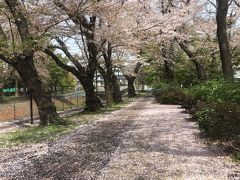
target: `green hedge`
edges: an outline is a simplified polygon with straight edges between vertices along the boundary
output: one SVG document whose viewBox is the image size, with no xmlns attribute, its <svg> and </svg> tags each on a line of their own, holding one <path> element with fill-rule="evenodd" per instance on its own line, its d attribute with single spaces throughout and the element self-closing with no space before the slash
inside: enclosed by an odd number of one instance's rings
<svg viewBox="0 0 240 180">
<path fill-rule="evenodd" d="M 232 83 L 221 80 L 222 81 L 209 81 L 203 84 L 198 85 L 193 87 L 189 89 L 188 93 L 192 96 L 193 103 L 195 103 L 195 104 L 200 100 L 206 102 L 212 102 L 219 103 L 226 102 L 230 102 L 239 104 L 240 102 L 240 84 L 238 83 Z"/>
<path fill-rule="evenodd" d="M 185 89 L 184 89 L 177 85 L 173 84 L 158 83 L 153 86 L 153 94 L 155 97 L 157 101 L 157 102 L 165 104 L 179 104 L 184 101 L 185 95 Z"/>
<path fill-rule="evenodd" d="M 197 109 L 197 111 L 194 116 L 197 118 L 199 125 L 200 128 L 206 135 L 215 139 L 232 140 L 239 140 L 240 136 L 240 106 L 234 103 L 223 102 L 221 103 L 206 103 Z"/>
</svg>

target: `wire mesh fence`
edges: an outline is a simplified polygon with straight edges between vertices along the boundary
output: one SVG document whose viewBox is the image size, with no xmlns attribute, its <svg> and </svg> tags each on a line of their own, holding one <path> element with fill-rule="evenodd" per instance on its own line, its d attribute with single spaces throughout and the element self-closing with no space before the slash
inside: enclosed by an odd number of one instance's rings
<svg viewBox="0 0 240 180">
<path fill-rule="evenodd" d="M 0 102 L 0 121 L 14 120 L 21 119 L 29 118 L 31 114 L 31 103 L 29 94 L 24 96 L 16 97 L 1 97 Z M 85 95 L 83 92 L 79 91 L 80 92 L 76 92 L 62 95 L 53 95 L 52 98 L 53 101 L 56 106 L 58 112 L 63 111 L 80 108 L 84 107 Z M 34 117 L 38 116 L 38 112 L 37 107 L 34 101 L 33 100 L 32 112 Z"/>
<path fill-rule="evenodd" d="M 0 97 L 0 122 L 11 120 L 16 120 L 29 119 L 31 116 L 31 102 L 30 97 L 29 95 L 25 95 L 23 96 L 16 97 L 12 96 L 6 96 Z M 79 92 L 67 93 L 69 94 L 56 95 L 52 95 L 52 99 L 56 107 L 58 112 L 59 112 L 76 109 L 81 108 L 83 108 L 85 103 L 85 95 L 84 91 L 77 91 Z M 35 118 L 36 117 L 38 116 L 38 112 L 37 107 L 34 101 L 33 100 L 32 109 L 32 114 Z M 98 94 L 101 98 L 105 99 L 105 94 L 104 87 L 102 87 L 98 86 Z M 127 92 L 127 86 L 123 84 L 120 88 L 120 89 L 122 93 L 123 94 Z M 140 90 L 139 86 L 136 86 L 136 90 Z"/>
<path fill-rule="evenodd" d="M 85 96 L 84 92 L 73 92 L 75 93 L 64 94 L 66 95 L 55 96 L 53 97 L 53 101 L 57 109 L 57 111 L 64 111 L 73 109 L 78 108 L 84 107 L 85 97 Z"/>
</svg>

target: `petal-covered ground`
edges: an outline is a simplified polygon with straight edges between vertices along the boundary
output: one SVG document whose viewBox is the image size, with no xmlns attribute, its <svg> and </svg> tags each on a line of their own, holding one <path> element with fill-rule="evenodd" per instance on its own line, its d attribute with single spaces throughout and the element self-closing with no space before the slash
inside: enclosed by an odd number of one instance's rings
<svg viewBox="0 0 240 180">
<path fill-rule="evenodd" d="M 126 107 L 120 110 L 104 116 L 90 124 L 83 125 L 77 129 L 51 142 L 39 144 L 0 150 L 0 179 L 82 179 L 117 180 L 170 179 L 240 179 L 240 165 L 235 163 L 219 149 L 216 147 L 208 147 L 199 136 L 200 133 L 196 123 L 188 120 L 190 118 L 188 114 L 184 114 L 178 106 L 170 105 L 162 105 L 155 103 L 154 98 L 140 98 Z"/>
</svg>

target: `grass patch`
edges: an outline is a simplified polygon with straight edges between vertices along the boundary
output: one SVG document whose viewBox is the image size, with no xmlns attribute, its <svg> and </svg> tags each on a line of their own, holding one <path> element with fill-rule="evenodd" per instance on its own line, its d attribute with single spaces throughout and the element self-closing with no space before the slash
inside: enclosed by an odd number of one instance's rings
<svg viewBox="0 0 240 180">
<path fill-rule="evenodd" d="M 239 153 L 235 153 L 233 156 L 233 159 L 238 162 L 240 163 L 240 152 L 237 152 Z"/>
<path fill-rule="evenodd" d="M 101 114 L 102 113 L 103 113 L 115 111 L 119 110 L 123 108 L 128 104 L 134 100 L 135 99 L 129 98 L 125 99 L 124 100 L 122 103 L 116 104 L 112 104 L 112 106 L 110 107 L 106 107 L 99 110 Z"/>
<path fill-rule="evenodd" d="M 147 91 L 141 92 L 143 91 L 141 91 L 137 93 L 137 97 L 146 97 L 151 95 L 151 92 Z"/>
<path fill-rule="evenodd" d="M 29 127 L 29 128 L 3 134 L 0 134 L 0 147 L 7 147 L 16 146 L 22 144 L 37 143 L 41 142 L 45 140 L 51 140 L 55 138 L 68 132 L 73 129 L 77 126 L 76 123 L 74 123 L 70 121 L 67 121 L 69 122 L 65 125 L 51 125 L 44 127 L 40 126 L 34 127 Z"/>
</svg>

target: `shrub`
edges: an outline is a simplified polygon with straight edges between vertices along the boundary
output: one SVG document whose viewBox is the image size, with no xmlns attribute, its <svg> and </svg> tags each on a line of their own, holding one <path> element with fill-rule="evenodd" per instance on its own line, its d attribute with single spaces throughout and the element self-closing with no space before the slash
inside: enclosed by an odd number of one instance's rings
<svg viewBox="0 0 240 180">
<path fill-rule="evenodd" d="M 211 107 L 205 107 L 203 108 L 194 115 L 198 120 L 199 125 L 200 129 L 207 133 L 208 134 L 210 134 L 211 133 L 213 128 L 213 124 L 212 117 L 215 112 Z"/>
<path fill-rule="evenodd" d="M 239 104 L 240 102 L 240 84 L 236 83 L 232 83 L 221 80 L 222 81 L 218 81 L 214 80 L 216 81 L 209 81 L 200 85 L 195 86 L 189 89 L 189 93 L 192 97 L 193 103 L 196 104 L 198 100 L 200 100 L 206 102 L 212 102 L 219 103 L 226 102 L 230 102 Z"/>
<path fill-rule="evenodd" d="M 179 104 L 184 101 L 185 95 L 185 89 L 182 88 L 176 85 L 171 84 L 159 83 L 155 85 L 154 85 L 153 89 L 153 93 L 156 99 L 159 103 L 170 104 Z"/>
<path fill-rule="evenodd" d="M 220 103 L 204 104 L 206 105 L 199 109 L 195 115 L 198 121 L 200 129 L 209 137 L 216 139 L 231 140 L 239 140 L 240 136 L 240 106 L 234 103 L 224 102 Z"/>
</svg>

